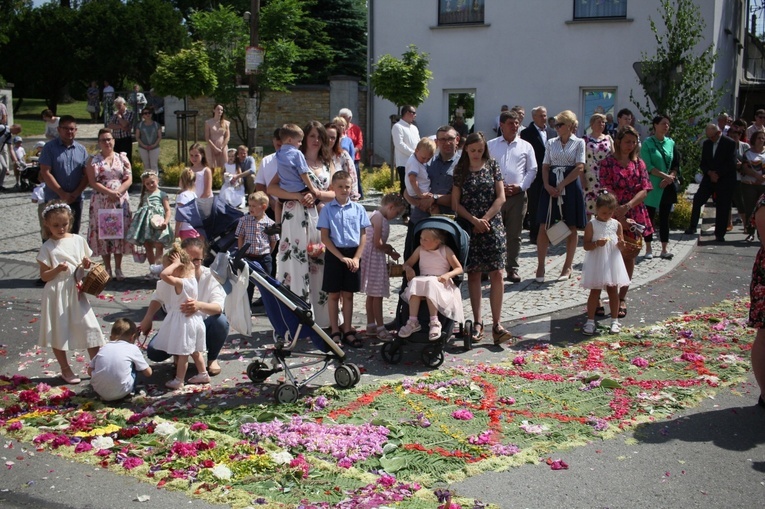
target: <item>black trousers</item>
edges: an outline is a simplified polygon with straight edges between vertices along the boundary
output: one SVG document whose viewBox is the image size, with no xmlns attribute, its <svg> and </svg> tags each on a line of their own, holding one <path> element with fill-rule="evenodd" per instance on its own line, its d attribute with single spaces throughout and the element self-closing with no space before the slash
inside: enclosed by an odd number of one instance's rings
<svg viewBox="0 0 765 509">
<path fill-rule="evenodd" d="M 538 173 L 534 181 L 527 190 L 527 209 L 524 222 L 529 224 L 529 237 L 531 243 L 536 244 L 536 241 L 539 230 L 539 225 L 536 220 L 539 201 L 542 189 L 543 189 L 543 182 L 540 174 Z"/>
<path fill-rule="evenodd" d="M 693 202 L 692 213 L 688 230 L 695 232 L 697 228 L 700 217 L 701 208 L 713 194 L 716 194 L 715 233 L 715 239 L 723 239 L 727 231 L 728 220 L 731 209 L 731 199 L 734 183 L 732 179 L 719 179 L 717 183 L 713 183 L 709 177 L 705 174 L 694 197 Z"/>
<path fill-rule="evenodd" d="M 677 200 L 677 194 L 674 185 L 668 185 L 663 191 L 658 210 L 658 226 L 654 219 L 658 208 L 646 206 L 649 216 L 654 228 L 655 232 L 658 231 L 660 242 L 665 243 L 669 242 L 669 230 L 670 232 L 669 222 L 672 206 Z M 645 238 L 646 242 L 653 242 L 654 238 L 654 233 Z"/>
<path fill-rule="evenodd" d="M 126 137 L 122 138 L 115 138 L 114 145 L 114 152 L 118 153 L 121 152 L 125 152 L 130 163 L 132 168 L 133 163 L 132 154 L 132 146 L 133 144 L 132 137 Z"/>
</svg>

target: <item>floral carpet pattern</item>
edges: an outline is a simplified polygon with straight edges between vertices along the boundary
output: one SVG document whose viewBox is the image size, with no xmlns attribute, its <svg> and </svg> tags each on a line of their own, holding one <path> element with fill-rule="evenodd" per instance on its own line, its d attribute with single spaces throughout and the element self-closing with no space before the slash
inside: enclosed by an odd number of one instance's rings
<svg viewBox="0 0 765 509">
<path fill-rule="evenodd" d="M 531 462 L 547 461 L 553 469 L 570 468 L 564 461 L 550 459 L 567 448 L 610 437 L 641 422 L 663 419 L 680 409 L 692 406 L 720 387 L 742 381 L 749 370 L 749 352 L 755 331 L 746 327 L 749 301 L 738 300 L 670 319 L 661 324 L 583 340 L 575 332 L 568 347 L 521 341 L 514 360 L 497 364 L 470 364 L 434 371 L 425 376 L 363 386 L 344 391 L 324 386 L 292 405 L 263 404 L 229 408 L 216 404 L 216 389 L 208 389 L 209 404 L 186 407 L 136 399 L 116 408 L 77 395 L 65 387 L 52 387 L 17 375 L 0 377 L 0 433 L 50 451 L 233 507 L 366 508 L 370 507 L 453 508 L 488 507 L 480 501 L 461 499 L 447 489 L 450 483 L 481 472 L 501 470 Z"/>
</svg>

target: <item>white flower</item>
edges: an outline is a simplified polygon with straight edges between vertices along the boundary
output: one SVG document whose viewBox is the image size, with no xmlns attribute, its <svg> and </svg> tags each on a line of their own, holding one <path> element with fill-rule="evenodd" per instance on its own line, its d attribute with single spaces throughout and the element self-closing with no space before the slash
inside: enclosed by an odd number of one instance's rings
<svg viewBox="0 0 765 509">
<path fill-rule="evenodd" d="M 104 449 L 110 449 L 115 446 L 113 439 L 107 436 L 99 436 L 91 441 L 91 444 L 96 451 Z"/>
<path fill-rule="evenodd" d="M 173 435 L 177 430 L 173 424 L 169 422 L 162 422 L 157 425 L 154 432 L 159 435 L 166 436 Z"/>
<path fill-rule="evenodd" d="M 287 451 L 282 451 L 277 453 L 270 453 L 271 458 L 277 465 L 284 464 L 289 464 L 293 459 L 292 455 Z"/>
<path fill-rule="evenodd" d="M 211 471 L 213 475 L 217 478 L 221 480 L 230 480 L 232 476 L 232 471 L 225 465 L 220 464 L 213 467 Z"/>
</svg>

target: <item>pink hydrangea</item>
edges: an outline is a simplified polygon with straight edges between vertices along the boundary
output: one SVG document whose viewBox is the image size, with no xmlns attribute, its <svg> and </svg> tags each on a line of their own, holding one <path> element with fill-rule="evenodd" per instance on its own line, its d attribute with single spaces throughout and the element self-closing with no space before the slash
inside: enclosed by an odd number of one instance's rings
<svg viewBox="0 0 765 509">
<path fill-rule="evenodd" d="M 690 362 L 704 361 L 705 359 L 703 355 L 691 352 L 685 352 L 679 357 L 683 360 Z"/>
<path fill-rule="evenodd" d="M 193 431 L 203 431 L 208 429 L 209 428 L 207 424 L 202 422 L 195 422 L 190 426 L 190 430 Z"/>
<path fill-rule="evenodd" d="M 631 362 L 631 364 L 637 367 L 643 368 L 648 367 L 649 364 L 647 360 L 641 357 L 635 357 Z"/>
<path fill-rule="evenodd" d="M 123 468 L 127 470 L 131 470 L 143 464 L 144 463 L 143 459 L 136 457 L 127 457 L 122 463 Z"/>
<path fill-rule="evenodd" d="M 22 429 L 23 425 L 21 421 L 15 421 L 7 426 L 6 428 L 9 432 L 12 431 L 18 431 Z"/>
<path fill-rule="evenodd" d="M 454 419 L 461 420 L 470 420 L 474 417 L 472 413 L 468 410 L 464 409 L 460 409 L 455 411 L 451 414 Z"/>
<path fill-rule="evenodd" d="M 91 451 L 93 448 L 91 444 L 87 442 L 84 441 L 80 441 L 75 447 L 75 453 L 81 453 Z"/>
<path fill-rule="evenodd" d="M 513 365 L 520 366 L 525 364 L 525 360 L 524 356 L 520 355 L 518 355 L 512 360 Z"/>
</svg>

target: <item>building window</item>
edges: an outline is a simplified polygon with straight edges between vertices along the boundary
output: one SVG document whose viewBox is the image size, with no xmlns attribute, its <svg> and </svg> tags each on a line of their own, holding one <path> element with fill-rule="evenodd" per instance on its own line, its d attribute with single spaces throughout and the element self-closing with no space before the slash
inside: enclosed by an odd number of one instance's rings
<svg viewBox="0 0 765 509">
<path fill-rule="evenodd" d="M 484 0 L 439 0 L 438 25 L 447 25 L 477 23 L 484 23 Z"/>
<path fill-rule="evenodd" d="M 609 122 L 615 122 L 616 89 L 611 87 L 605 87 L 601 88 L 585 88 L 581 89 L 581 110 L 583 113 L 583 117 L 580 121 L 580 131 L 590 135 L 591 131 L 589 125 L 590 119 L 593 114 L 598 113 L 608 116 L 606 129 L 610 129 Z"/>
<path fill-rule="evenodd" d="M 627 12 L 627 0 L 574 0 L 574 19 L 611 18 L 626 18 Z"/>
</svg>

